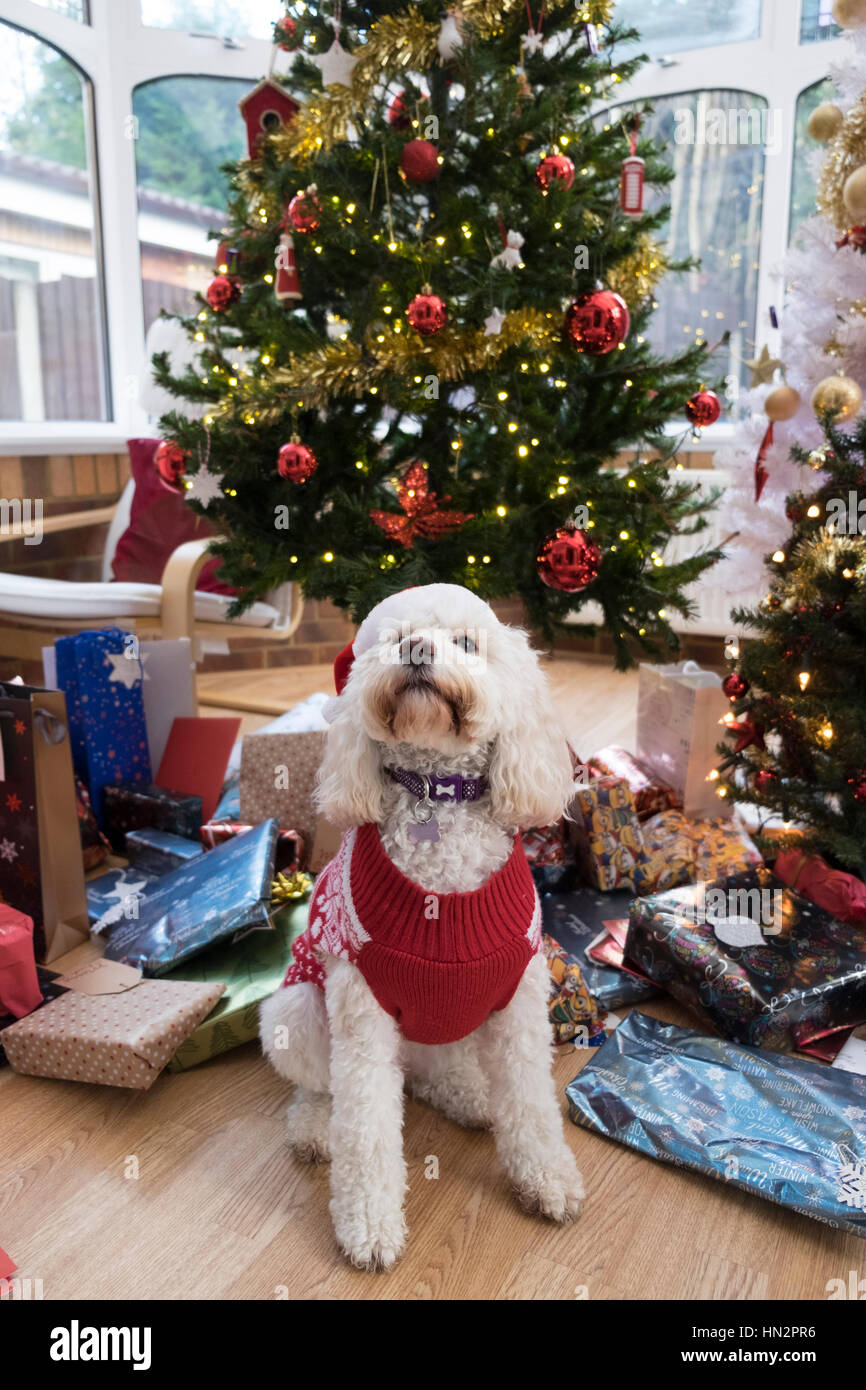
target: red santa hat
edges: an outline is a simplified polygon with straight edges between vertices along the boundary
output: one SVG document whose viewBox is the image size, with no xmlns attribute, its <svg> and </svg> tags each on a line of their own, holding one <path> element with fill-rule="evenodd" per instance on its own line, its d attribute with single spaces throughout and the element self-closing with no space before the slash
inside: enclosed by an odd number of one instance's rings
<svg viewBox="0 0 866 1390">
<path fill-rule="evenodd" d="M 388 596 L 373 609 L 362 622 L 353 641 L 343 648 L 334 661 L 334 677 L 337 696 L 341 695 L 347 681 L 355 659 L 378 643 L 383 626 L 391 628 L 405 624 L 469 626 L 482 626 L 497 621 L 489 604 L 463 586 L 444 583 L 413 587 Z"/>
</svg>

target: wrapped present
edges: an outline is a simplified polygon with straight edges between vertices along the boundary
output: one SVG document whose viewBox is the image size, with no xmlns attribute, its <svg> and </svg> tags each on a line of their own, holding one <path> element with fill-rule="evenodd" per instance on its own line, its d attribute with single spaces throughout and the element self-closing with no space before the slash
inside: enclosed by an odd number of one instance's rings
<svg viewBox="0 0 866 1390">
<path fill-rule="evenodd" d="M 660 891 L 685 883 L 731 876 L 763 863 L 761 853 L 736 819 L 691 820 L 675 809 L 650 817 L 641 827 L 647 852 L 658 866 L 652 891 Z"/>
<path fill-rule="evenodd" d="M 786 1051 L 825 1031 L 866 1020 L 866 933 L 845 924 L 785 886 L 764 867 L 728 878 L 684 886 L 637 900 L 631 904 L 625 960 L 692 1009 L 709 1027 L 738 1042 Z"/>
<path fill-rule="evenodd" d="M 147 874 L 130 867 L 110 870 L 88 881 L 86 887 L 88 915 L 91 923 L 119 921 L 123 917 L 131 918 L 137 915 L 142 892 L 157 880 L 157 875 Z"/>
<path fill-rule="evenodd" d="M 56 640 L 56 675 L 59 688 L 65 693 L 75 771 L 88 787 L 96 819 L 103 825 L 103 788 L 110 783 L 147 784 L 152 780 L 142 690 L 144 672 L 135 637 L 114 627 L 62 637 Z"/>
<path fill-rule="evenodd" d="M 3 1041 L 10 1067 L 23 1074 L 141 1089 L 148 1089 L 184 1040 L 210 1012 L 224 991 L 221 983 L 200 984 L 184 981 L 142 980 L 133 987 L 117 993 L 91 994 L 72 989 L 3 1032 Z"/>
<path fill-rule="evenodd" d="M 215 943 L 230 937 L 237 940 L 249 930 L 270 927 L 269 908 L 277 831 L 276 821 L 270 820 L 183 866 L 157 879 L 142 890 L 135 915 L 113 923 L 100 919 L 93 931 L 107 934 L 105 957 L 140 968 L 146 976 L 161 976 Z"/>
<path fill-rule="evenodd" d="M 40 995 L 36 1008 L 40 1008 L 44 1004 L 64 993 L 62 987 L 55 986 L 55 981 L 60 978 L 58 974 L 41 966 L 36 966 L 36 972 Z M 3 1044 L 3 1030 L 17 1022 L 17 1016 L 10 1013 L 5 1014 L 0 1010 L 0 1067 L 8 1065 L 8 1061 Z"/>
<path fill-rule="evenodd" d="M 326 731 L 250 734 L 243 738 L 240 773 L 240 820 L 254 825 L 266 817 L 276 817 L 281 828 L 298 830 L 308 844 L 312 843 L 318 818 L 315 794 L 318 771 L 324 752 Z"/>
<path fill-rule="evenodd" d="M 106 859 L 111 854 L 111 846 L 107 838 L 99 829 L 87 789 L 79 777 L 75 779 L 76 805 L 84 871 L 90 872 Z"/>
<path fill-rule="evenodd" d="M 625 887 L 637 892 L 651 890 L 656 874 L 655 867 L 649 863 L 631 789 L 624 779 L 600 776 L 587 785 L 577 787 L 569 811 L 572 833 L 583 876 L 590 885 L 604 891 Z"/>
<path fill-rule="evenodd" d="M 580 967 L 555 939 L 544 932 L 542 936 L 542 946 L 550 977 L 549 1013 L 556 1041 L 562 1043 L 573 1040 L 580 1031 L 590 1040 L 604 1033 L 598 1017 L 598 1009 L 585 984 Z"/>
<path fill-rule="evenodd" d="M 656 1159 L 691 1169 L 860 1237 L 866 1233 L 866 1079 L 815 1063 L 741 1047 L 632 1012 L 566 1088 L 570 1117 L 576 1123 Z"/>
<path fill-rule="evenodd" d="M 125 851 L 130 867 L 156 878 L 188 863 L 204 853 L 200 841 L 183 837 L 164 830 L 147 828 L 127 832 L 125 839 Z"/>
<path fill-rule="evenodd" d="M 578 876 L 574 849 L 564 821 L 560 820 L 551 826 L 527 829 L 521 832 L 524 849 L 535 883 L 540 893 L 573 887 Z"/>
<path fill-rule="evenodd" d="M 202 802 L 199 796 L 181 794 L 154 784 L 141 785 L 125 782 L 118 782 L 105 787 L 104 797 L 103 827 L 117 853 L 123 853 L 126 835 L 132 831 L 145 828 L 162 830 L 190 840 L 199 840 L 202 821 Z"/>
<path fill-rule="evenodd" d="M 3 903 L 0 906 L 0 1015 L 9 1014 L 22 1019 L 43 1001 L 35 963 L 32 919 Z"/>
<path fill-rule="evenodd" d="M 655 986 L 621 970 L 597 965 L 587 954 L 587 950 L 598 937 L 607 933 L 606 921 L 626 915 L 632 899 L 632 893 L 620 891 L 605 895 L 591 889 L 583 889 L 576 892 L 545 895 L 542 899 L 543 928 L 579 967 L 585 984 L 598 1009 L 605 1011 L 652 997 L 658 992 Z"/>
<path fill-rule="evenodd" d="M 593 777 L 612 777 L 625 780 L 631 789 L 637 816 L 641 820 L 656 813 L 680 806 L 681 802 L 672 788 L 664 784 L 645 762 L 619 746 L 607 746 L 589 758 L 586 765 Z"/>
<path fill-rule="evenodd" d="M 280 909 L 273 916 L 273 931 L 254 931 L 237 944 L 215 947 L 172 971 L 171 979 L 218 981 L 225 984 L 225 993 L 213 1010 L 181 1045 L 167 1066 L 172 1071 L 185 1070 L 258 1037 L 259 1004 L 279 987 L 292 960 L 292 943 L 307 927 L 309 903 L 298 903 Z"/>
<path fill-rule="evenodd" d="M 797 850 L 788 850 L 777 855 L 773 867 L 777 877 L 841 920 L 851 923 L 866 923 L 866 886 L 861 879 L 843 871 L 831 868 L 820 856 L 808 856 Z"/>
<path fill-rule="evenodd" d="M 297 830 L 281 830 L 278 835 L 276 849 L 275 868 L 281 872 L 293 872 L 306 866 L 308 857 L 307 846 L 303 836 Z M 214 821 L 202 826 L 200 834 L 202 843 L 206 848 L 212 848 L 248 831 L 252 826 L 234 821 L 218 822 Z"/>
</svg>

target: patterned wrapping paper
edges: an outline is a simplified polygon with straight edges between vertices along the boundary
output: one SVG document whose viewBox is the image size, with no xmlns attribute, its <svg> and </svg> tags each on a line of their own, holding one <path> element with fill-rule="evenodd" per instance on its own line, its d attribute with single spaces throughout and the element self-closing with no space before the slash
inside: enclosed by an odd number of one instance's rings
<svg viewBox="0 0 866 1390">
<path fill-rule="evenodd" d="M 623 748 L 616 746 L 607 746 L 587 760 L 587 766 L 594 777 L 612 777 L 625 780 L 632 791 L 636 814 L 640 820 L 661 811 L 678 807 L 682 804 L 673 789 L 663 784 L 646 764 Z"/>
<path fill-rule="evenodd" d="M 75 770 L 88 787 L 96 819 L 103 824 L 103 787 L 118 781 L 141 784 L 150 783 L 151 773 L 142 691 L 143 668 L 126 633 L 117 627 L 83 632 L 55 640 L 57 684 L 66 696 L 70 736 Z"/>
<path fill-rule="evenodd" d="M 103 827 L 117 853 L 124 853 L 126 834 L 139 829 L 160 829 L 191 840 L 199 840 L 202 821 L 202 797 L 179 793 L 152 783 L 137 785 L 126 782 L 119 782 L 104 789 Z"/>
<path fill-rule="evenodd" d="M 10 1067 L 21 1074 L 103 1084 L 141 1090 L 149 1088 L 179 1046 L 216 1004 L 225 989 L 221 983 L 201 984 L 182 981 L 143 980 L 131 989 L 114 994 L 91 995 L 70 990 L 3 1032 L 3 1041 Z"/>
<path fill-rule="evenodd" d="M 576 788 L 569 810 L 578 857 L 586 881 L 603 892 L 626 886 L 634 892 L 650 891 L 658 875 L 658 866 L 651 863 L 647 855 L 631 789 L 625 779 L 600 776 L 587 785 Z"/>
<path fill-rule="evenodd" d="M 201 856 L 203 850 L 201 842 L 158 829 L 147 828 L 128 832 L 125 838 L 125 851 L 130 867 L 156 877 L 180 867 Z"/>
<path fill-rule="evenodd" d="M 669 810 L 658 814 L 645 821 L 641 827 L 646 851 L 660 867 L 653 889 L 659 891 L 684 883 L 727 877 L 750 869 L 763 863 L 762 855 L 745 831 L 734 819 L 688 819 L 681 811 Z"/>
<path fill-rule="evenodd" d="M 542 945 L 550 977 L 549 1013 L 556 1041 L 562 1043 L 572 1040 L 580 1029 L 586 1030 L 590 1038 L 604 1032 L 599 1020 L 597 1006 L 586 986 L 580 966 L 568 954 L 557 941 L 543 932 Z"/>
<path fill-rule="evenodd" d="M 785 1051 L 821 1033 L 866 1019 L 866 933 L 841 922 L 788 888 L 765 867 L 727 878 L 685 886 L 637 900 L 631 904 L 625 960 L 687 1006 L 714 1030 L 737 1042 Z"/>
<path fill-rule="evenodd" d="M 181 1045 L 168 1064 L 169 1071 L 185 1070 L 258 1037 L 259 1005 L 279 987 L 292 960 L 292 942 L 307 928 L 309 903 L 299 903 L 273 913 L 273 931 L 254 931 L 237 944 L 217 946 L 172 971 L 170 978 L 225 983 L 225 993 L 209 1015 Z"/>
<path fill-rule="evenodd" d="M 595 964 L 586 954 L 587 948 L 605 930 L 604 923 L 608 919 L 626 916 L 633 897 L 630 892 L 620 891 L 605 895 L 590 889 L 584 889 L 577 892 L 545 895 L 542 899 L 543 928 L 579 967 L 588 992 L 600 1011 L 613 1010 L 624 1005 L 651 998 L 659 992 L 656 987 L 620 970 Z"/>
<path fill-rule="evenodd" d="M 861 1237 L 866 1236 L 866 1078 L 824 1067 L 815 1063 L 740 1047 L 632 1012 L 566 1089 L 571 1119 L 577 1124 L 614 1139 L 646 1155 L 702 1173 Z"/>
<path fill-rule="evenodd" d="M 268 817 L 275 817 L 282 829 L 296 829 L 311 845 L 319 815 L 314 801 L 318 770 L 323 757 L 327 734 L 324 730 L 281 733 L 260 733 L 244 736 L 242 743 L 240 778 L 240 821 L 254 825 Z M 277 780 L 277 769 L 285 769 L 285 777 Z"/>
<path fill-rule="evenodd" d="M 270 927 L 269 907 L 277 830 L 276 821 L 270 820 L 194 860 L 189 864 L 157 879 L 142 891 L 136 915 L 109 925 L 101 918 L 93 931 L 107 933 L 105 957 L 140 968 L 146 976 L 161 976 L 173 970 L 177 965 L 226 937 L 237 939 L 250 930 Z"/>
</svg>

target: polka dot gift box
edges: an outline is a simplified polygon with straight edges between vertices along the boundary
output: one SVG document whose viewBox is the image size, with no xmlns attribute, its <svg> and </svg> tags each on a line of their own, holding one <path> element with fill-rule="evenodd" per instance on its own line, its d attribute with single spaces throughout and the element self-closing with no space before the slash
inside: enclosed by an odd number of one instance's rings
<svg viewBox="0 0 866 1390">
<path fill-rule="evenodd" d="M 4 1030 L 3 1043 L 10 1066 L 21 1074 L 147 1090 L 172 1056 L 215 1006 L 225 990 L 225 984 L 159 980 L 144 980 L 121 993 L 89 994 L 72 990 Z"/>
</svg>

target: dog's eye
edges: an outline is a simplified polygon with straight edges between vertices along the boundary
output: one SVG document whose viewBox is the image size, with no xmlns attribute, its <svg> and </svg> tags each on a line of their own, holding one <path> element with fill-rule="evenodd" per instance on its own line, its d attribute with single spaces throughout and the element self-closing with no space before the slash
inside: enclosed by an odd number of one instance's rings
<svg viewBox="0 0 866 1390">
<path fill-rule="evenodd" d="M 473 653 L 477 650 L 475 641 L 467 634 L 462 634 L 454 638 L 454 644 L 463 650 L 468 653 Z"/>
</svg>

